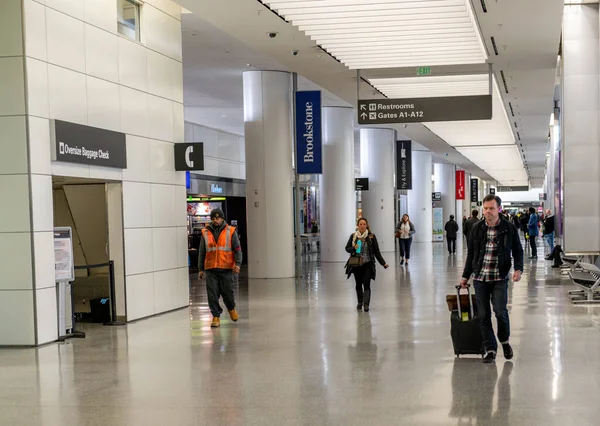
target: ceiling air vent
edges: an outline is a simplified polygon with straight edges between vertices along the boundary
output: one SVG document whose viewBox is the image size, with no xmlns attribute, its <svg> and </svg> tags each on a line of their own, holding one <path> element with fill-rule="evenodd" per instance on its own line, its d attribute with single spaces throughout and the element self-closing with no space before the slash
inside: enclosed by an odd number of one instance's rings
<svg viewBox="0 0 600 426">
<path fill-rule="evenodd" d="M 509 106 L 511 113 L 511 115 L 514 117 L 515 116 L 512 104 L 513 103 L 509 102 Z"/>
<path fill-rule="evenodd" d="M 503 84 L 505 91 L 507 94 L 509 93 L 507 84 L 505 76 L 504 71 L 501 70 L 500 73 Z"/>
<path fill-rule="evenodd" d="M 518 128 L 518 126 L 517 122 L 514 122 L 515 128 Z"/>
<path fill-rule="evenodd" d="M 496 43 L 495 39 L 492 35 L 491 40 L 491 41 L 495 55 L 498 56 L 499 54 Z"/>
<path fill-rule="evenodd" d="M 519 141 L 521 140 L 521 137 L 519 132 L 517 132 L 517 136 Z M 522 144 L 521 145 L 522 147 Z"/>
<path fill-rule="evenodd" d="M 486 0 L 481 0 L 481 4 L 483 12 L 486 13 L 487 13 L 487 7 L 485 1 Z"/>
</svg>

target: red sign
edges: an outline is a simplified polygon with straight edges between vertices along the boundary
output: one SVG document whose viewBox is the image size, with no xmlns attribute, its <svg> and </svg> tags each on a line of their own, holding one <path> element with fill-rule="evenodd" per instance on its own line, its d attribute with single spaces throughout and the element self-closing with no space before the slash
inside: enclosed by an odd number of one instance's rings
<svg viewBox="0 0 600 426">
<path fill-rule="evenodd" d="M 456 173 L 456 199 L 459 200 L 464 200 L 465 198 L 465 171 L 463 170 L 457 170 Z"/>
</svg>

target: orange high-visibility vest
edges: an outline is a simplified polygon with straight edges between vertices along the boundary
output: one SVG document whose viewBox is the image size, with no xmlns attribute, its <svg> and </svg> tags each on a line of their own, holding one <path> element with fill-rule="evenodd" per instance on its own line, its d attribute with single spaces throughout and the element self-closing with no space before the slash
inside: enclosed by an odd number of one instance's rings
<svg viewBox="0 0 600 426">
<path fill-rule="evenodd" d="M 236 228 L 227 224 L 226 226 L 219 236 L 218 241 L 215 241 L 214 235 L 207 228 L 202 229 L 202 233 L 206 251 L 204 266 L 206 270 L 213 269 L 232 269 L 236 266 L 234 253 L 232 247 L 232 238 Z"/>
</svg>

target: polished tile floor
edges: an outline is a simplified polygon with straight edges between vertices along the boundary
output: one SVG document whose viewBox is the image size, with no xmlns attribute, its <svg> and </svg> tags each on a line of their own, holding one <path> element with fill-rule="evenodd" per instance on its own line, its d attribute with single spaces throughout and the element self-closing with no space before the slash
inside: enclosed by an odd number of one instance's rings
<svg viewBox="0 0 600 426">
<path fill-rule="evenodd" d="M 225 319 L 220 329 L 211 330 L 204 288 L 199 282 L 192 282 L 192 307 L 118 328 L 88 327 L 87 339 L 28 350 L 0 350 L 0 426 L 77 426 L 305 425 L 600 425 L 600 307 L 572 306 L 566 298 L 571 285 L 542 259 L 528 266 L 522 282 L 511 286 L 510 305 L 515 356 L 511 363 L 500 357 L 495 365 L 483 365 L 478 357 L 455 359 L 449 334 L 449 316 L 444 299 L 459 279 L 464 253 L 449 257 L 441 244 L 415 244 L 410 267 L 397 266 L 392 253 L 385 256 L 392 267 L 384 272 L 380 267 L 369 314 L 356 312 L 353 284 L 345 279 L 341 264 L 320 264 L 308 256 L 303 280 L 240 280 L 237 296 L 241 319 L 236 325 Z"/>
</svg>

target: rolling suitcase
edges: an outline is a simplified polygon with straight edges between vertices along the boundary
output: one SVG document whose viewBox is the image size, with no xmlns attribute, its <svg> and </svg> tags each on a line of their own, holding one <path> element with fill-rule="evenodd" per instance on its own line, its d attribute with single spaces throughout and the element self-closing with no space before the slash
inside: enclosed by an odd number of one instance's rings
<svg viewBox="0 0 600 426">
<path fill-rule="evenodd" d="M 480 328 L 480 320 L 476 314 L 475 310 L 470 286 L 467 287 L 468 297 L 468 304 L 469 308 L 468 312 L 463 312 L 460 294 L 461 287 L 457 286 L 457 310 L 451 311 L 451 335 L 455 354 L 457 357 L 468 354 L 475 355 L 483 355 L 484 352 Z"/>
</svg>

